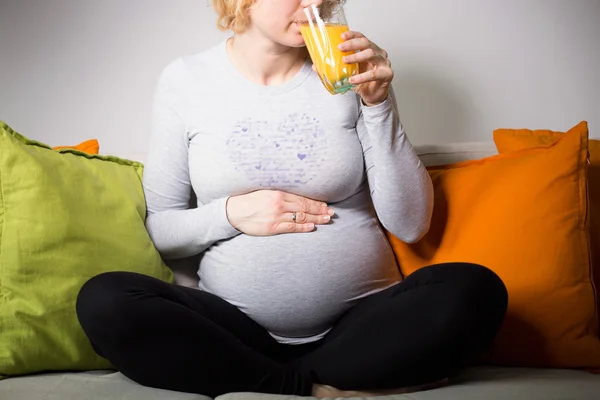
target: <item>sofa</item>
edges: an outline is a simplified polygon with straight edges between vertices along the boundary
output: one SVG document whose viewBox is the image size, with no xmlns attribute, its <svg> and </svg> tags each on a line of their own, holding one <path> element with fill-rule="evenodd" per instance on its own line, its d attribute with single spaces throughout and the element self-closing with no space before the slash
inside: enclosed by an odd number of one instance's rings
<svg viewBox="0 0 600 400">
<path fill-rule="evenodd" d="M 560 368 L 542 368 L 484 365 L 468 368 L 451 382 L 449 386 L 409 394 L 380 397 L 392 400 L 433 400 L 450 399 L 473 400 L 477 399 L 494 400 L 506 399 L 517 400 L 600 399 L 600 376 L 580 369 Z M 94 371 L 54 372 L 36 373 L 23 376 L 9 377 L 0 381 L 0 399 L 5 400 L 176 400 L 208 399 L 204 396 L 157 389 L 140 386 L 114 370 L 92 370 Z M 493 141 L 416 146 L 417 151 L 426 166 L 455 163 L 467 160 L 476 160 L 496 154 L 497 151 Z M 176 283 L 192 287 L 197 279 L 192 266 L 182 263 L 172 266 Z M 233 393 L 218 397 L 222 400 L 238 400 L 269 399 L 276 400 L 291 399 L 295 396 L 283 396 L 252 393 Z M 131 157 L 143 162 L 143 155 L 138 154 Z"/>
</svg>

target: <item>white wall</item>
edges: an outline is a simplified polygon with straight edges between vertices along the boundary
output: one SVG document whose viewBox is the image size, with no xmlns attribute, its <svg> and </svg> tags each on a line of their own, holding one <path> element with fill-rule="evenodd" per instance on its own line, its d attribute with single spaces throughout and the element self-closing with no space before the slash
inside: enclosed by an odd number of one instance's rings
<svg viewBox="0 0 600 400">
<path fill-rule="evenodd" d="M 351 0 L 347 2 L 348 16 L 353 28 L 361 31 L 389 51 L 396 73 L 395 85 L 404 121 L 414 144 L 490 140 L 492 130 L 499 127 L 520 127 L 565 130 L 581 120 L 588 120 L 593 137 L 600 137 L 600 0 Z M 99 139 L 102 153 L 133 157 L 146 151 L 149 130 L 151 97 L 157 75 L 166 63 L 183 54 L 195 53 L 227 36 L 215 28 L 213 11 L 204 0 L 0 0 L 0 118 L 25 135 L 52 145 L 74 144 L 92 137 Z"/>
</svg>

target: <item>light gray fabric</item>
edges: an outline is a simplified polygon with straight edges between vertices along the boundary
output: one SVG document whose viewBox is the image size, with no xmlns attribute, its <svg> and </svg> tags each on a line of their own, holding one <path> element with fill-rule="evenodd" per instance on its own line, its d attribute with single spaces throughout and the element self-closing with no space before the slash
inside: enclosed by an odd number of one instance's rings
<svg viewBox="0 0 600 400">
<path fill-rule="evenodd" d="M 368 399 L 397 400 L 447 400 L 451 399 L 470 400 L 598 400 L 600 396 L 600 376 L 578 371 L 544 369 L 487 367 L 478 367 L 465 371 L 452 385 L 442 388 L 397 396 L 382 396 Z M 205 396 L 146 388 L 131 381 L 119 373 L 107 371 L 102 373 L 98 372 L 55 374 L 45 374 L 0 380 L 0 400 L 208 400 Z M 234 393 L 217 397 L 217 400 L 285 400 L 302 399 L 297 396 L 268 395 L 255 393 Z"/>
<path fill-rule="evenodd" d="M 449 386 L 437 389 L 402 395 L 370 397 L 364 399 L 399 400 L 447 400 L 452 399 L 465 400 L 600 400 L 600 376 L 578 371 L 542 369 L 478 367 L 467 371 L 460 376 L 458 380 Z M 217 397 L 217 400 L 286 400 L 301 399 L 296 396 L 280 396 L 246 393 L 236 393 Z"/>
<path fill-rule="evenodd" d="M 10 378 L 0 381 L 0 400 L 7 400 L 208 400 L 208 397 L 198 395 L 155 389 L 141 386 L 131 381 L 119 373 L 111 371 L 92 371 L 94 372 L 40 374 L 31 376 Z"/>
<path fill-rule="evenodd" d="M 298 73 L 286 84 L 274 86 L 258 85 L 241 76 L 228 58 L 225 41 L 201 53 L 178 59 L 165 68 L 158 82 L 155 98 L 153 128 L 144 174 L 144 186 L 148 207 L 147 226 L 155 245 L 165 258 L 180 258 L 202 253 L 199 265 L 200 289 L 218 296 L 237 306 L 281 342 L 295 344 L 319 340 L 340 316 L 362 298 L 387 288 L 401 280 L 394 256 L 379 223 L 401 240 L 413 243 L 428 230 L 433 204 L 433 189 L 430 178 L 402 126 L 393 93 L 382 104 L 366 107 L 355 92 L 333 96 L 324 89 L 308 58 Z M 226 215 L 226 199 L 231 196 L 250 193 L 259 190 L 279 190 L 328 203 L 337 212 L 334 221 L 311 232 L 263 237 L 242 234 L 231 226 Z M 190 211 L 188 204 L 192 189 L 198 198 L 198 207 Z M 287 223 L 292 221 L 291 211 L 303 211 L 298 208 L 289 210 Z"/>
</svg>

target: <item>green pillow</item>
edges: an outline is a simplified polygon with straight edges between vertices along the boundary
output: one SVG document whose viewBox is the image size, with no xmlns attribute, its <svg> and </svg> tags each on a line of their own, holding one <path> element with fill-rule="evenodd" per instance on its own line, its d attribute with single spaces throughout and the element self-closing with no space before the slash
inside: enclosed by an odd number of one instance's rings
<svg viewBox="0 0 600 400">
<path fill-rule="evenodd" d="M 109 362 L 95 354 L 76 317 L 75 302 L 79 290 L 90 277 L 109 271 L 132 271 L 172 282 L 173 276 L 154 247 L 144 224 L 146 208 L 141 182 L 142 164 L 113 157 L 93 155 L 69 149 L 56 151 L 44 144 L 25 138 L 0 121 L 0 378 L 45 371 L 111 369 Z"/>
</svg>

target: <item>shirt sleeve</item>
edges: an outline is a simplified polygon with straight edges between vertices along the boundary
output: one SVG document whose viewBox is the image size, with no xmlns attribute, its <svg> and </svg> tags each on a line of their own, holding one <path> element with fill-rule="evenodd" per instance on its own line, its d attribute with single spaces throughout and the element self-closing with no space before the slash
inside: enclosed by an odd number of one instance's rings
<svg viewBox="0 0 600 400">
<path fill-rule="evenodd" d="M 231 225 L 226 214 L 226 206 L 228 198 L 222 198 L 196 208 L 190 208 L 190 200 L 192 193 L 189 170 L 188 157 L 189 142 L 185 124 L 177 108 L 177 104 L 182 101 L 183 91 L 178 89 L 178 83 L 185 75 L 175 61 L 163 71 L 158 81 L 154 96 L 151 137 L 142 181 L 147 207 L 146 227 L 155 246 L 163 258 L 168 259 L 184 258 L 201 253 L 215 243 L 238 235 L 240 232 Z"/>
<path fill-rule="evenodd" d="M 433 209 L 433 185 L 428 172 L 413 148 L 401 123 L 393 90 L 390 90 L 390 94 L 384 102 L 372 107 L 366 107 L 359 98 L 361 110 L 357 126 L 357 130 L 363 149 L 368 182 L 375 209 L 379 219 L 384 228 L 401 240 L 407 243 L 414 243 L 421 239 L 429 230 Z"/>
</svg>

